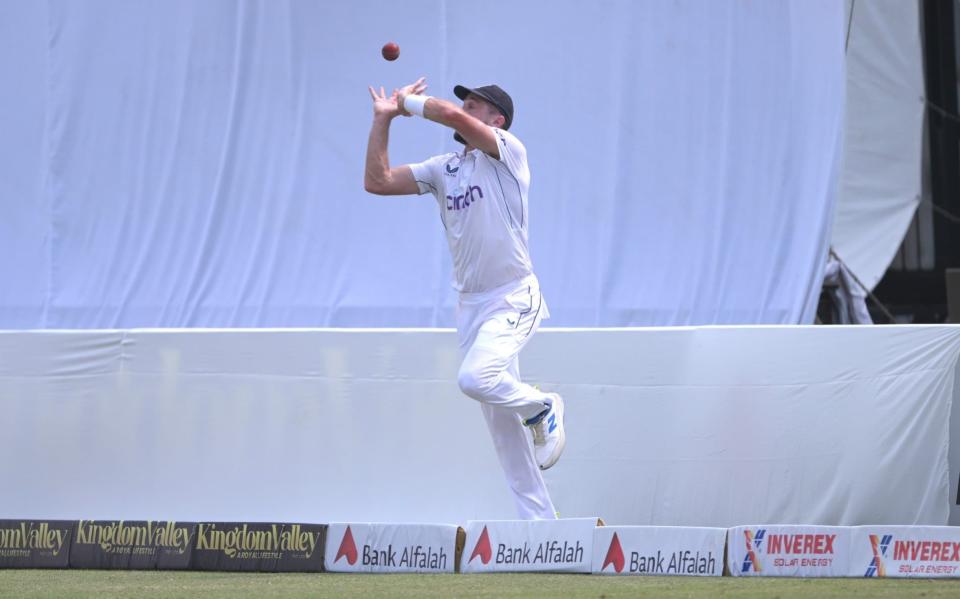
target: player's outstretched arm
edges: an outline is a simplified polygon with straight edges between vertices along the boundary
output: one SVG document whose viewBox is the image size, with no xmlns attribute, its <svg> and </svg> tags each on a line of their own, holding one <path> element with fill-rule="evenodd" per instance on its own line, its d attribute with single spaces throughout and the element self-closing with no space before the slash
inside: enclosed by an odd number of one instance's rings
<svg viewBox="0 0 960 599">
<path fill-rule="evenodd" d="M 485 153 L 499 160 L 499 149 L 494 132 L 491 127 L 480 120 L 466 113 L 460 106 L 439 98 L 431 97 L 424 106 L 424 118 L 434 121 L 456 130 L 467 141 L 469 145 L 479 149 Z"/>
<path fill-rule="evenodd" d="M 389 165 L 388 149 L 389 129 L 391 121 L 400 114 L 397 103 L 398 91 L 394 90 L 392 96 L 387 96 L 382 86 L 379 93 L 372 87 L 368 87 L 373 101 L 374 118 L 368 140 L 364 179 L 364 188 L 368 192 L 380 195 L 398 195 L 417 194 L 419 189 L 410 168 L 406 165 L 392 168 Z"/>
<path fill-rule="evenodd" d="M 495 134 L 489 125 L 465 112 L 460 106 L 445 100 L 430 96 L 423 106 L 423 117 L 456 130 L 473 147 L 478 148 L 499 160 L 499 150 Z M 411 115 L 404 108 L 404 100 L 408 94 L 420 94 L 409 85 L 398 90 L 397 104 L 399 113 L 405 116 Z M 424 82 L 422 77 L 417 83 Z"/>
</svg>

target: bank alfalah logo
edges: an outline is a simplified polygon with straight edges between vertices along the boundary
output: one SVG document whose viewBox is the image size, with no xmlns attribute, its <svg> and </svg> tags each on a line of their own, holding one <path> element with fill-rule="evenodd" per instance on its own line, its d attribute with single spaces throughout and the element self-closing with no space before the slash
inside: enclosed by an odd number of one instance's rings
<svg viewBox="0 0 960 599">
<path fill-rule="evenodd" d="M 614 570 L 618 573 L 622 572 L 625 564 L 625 560 L 621 544 L 616 533 L 614 533 L 612 539 L 602 566 L 601 571 L 605 569 L 610 565 L 614 565 Z"/>
<path fill-rule="evenodd" d="M 489 563 L 492 557 L 492 550 L 487 529 L 485 525 L 483 530 L 468 562 L 468 563 L 472 562 L 475 558 L 480 557 L 481 562 L 485 565 Z"/>
<path fill-rule="evenodd" d="M 358 557 L 358 553 L 354 539 L 349 525 L 346 530 L 339 547 L 334 563 L 335 563 L 345 556 L 349 565 L 354 565 L 356 562 Z"/>
</svg>

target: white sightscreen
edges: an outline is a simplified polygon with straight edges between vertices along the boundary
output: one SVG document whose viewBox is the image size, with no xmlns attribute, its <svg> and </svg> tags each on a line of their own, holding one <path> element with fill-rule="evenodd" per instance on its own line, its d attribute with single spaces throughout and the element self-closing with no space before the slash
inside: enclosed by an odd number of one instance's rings
<svg viewBox="0 0 960 599">
<path fill-rule="evenodd" d="M 844 115 L 844 12 L 842 1 L 533 2 L 227 1 L 51 0 L 0 5 L 0 209 L 0 328 L 71 328 L 161 326 L 447 326 L 453 324 L 450 263 L 435 205 L 429 197 L 377 198 L 362 191 L 364 153 L 371 113 L 367 84 L 397 86 L 426 74 L 432 93 L 450 98 L 453 85 L 497 82 L 513 95 L 517 108 L 514 131 L 528 148 L 532 173 L 530 205 L 531 252 L 556 324 L 585 326 L 722 323 L 796 323 L 813 321 L 836 195 Z M 413 162 L 457 147 L 448 130 L 413 119 L 394 123 L 390 155 L 396 163 Z M 396 64 L 382 61 L 378 50 L 387 39 L 399 41 L 403 52 Z"/>
</svg>

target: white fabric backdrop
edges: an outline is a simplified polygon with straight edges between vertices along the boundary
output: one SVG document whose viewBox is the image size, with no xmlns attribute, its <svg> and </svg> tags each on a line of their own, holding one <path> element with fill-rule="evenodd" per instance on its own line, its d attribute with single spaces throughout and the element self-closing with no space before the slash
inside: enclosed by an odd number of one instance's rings
<svg viewBox="0 0 960 599">
<path fill-rule="evenodd" d="M 459 522 L 516 517 L 477 403 L 461 395 L 454 381 L 459 361 L 452 330 L 334 330 L 49 331 L 0 333 L 0 422 L 4 422 L 4 446 L 17 451 L 0 462 L 0 516 L 20 518 L 149 518 L 296 521 Z M 948 422 L 960 344 L 960 325 L 865 327 L 729 327 L 591 330 L 547 329 L 533 339 L 522 360 L 526 377 L 566 396 L 568 443 L 564 458 L 545 476 L 562 516 L 601 516 L 610 524 L 730 526 L 747 522 L 783 522 L 809 524 L 946 524 L 948 517 Z"/>
<path fill-rule="evenodd" d="M 527 144 L 532 168 L 531 233 L 533 258 L 558 325 L 812 322 L 836 197 L 844 102 L 844 4 L 835 0 L 611 2 L 587 8 L 580 0 L 465 3 L 447 0 L 310 2 L 294 0 L 248 1 L 51 0 L 0 5 L 0 118 L 4 133 L 0 138 L 0 328 L 62 328 L 160 326 L 451 326 L 450 258 L 430 199 L 383 199 L 366 195 L 361 186 L 365 143 L 370 119 L 368 84 L 400 85 L 424 73 L 434 94 L 450 97 L 453 84 L 498 82 L 513 94 L 517 107 L 514 131 Z M 396 123 L 391 142 L 394 162 L 412 162 L 456 147 L 448 131 L 414 120 Z M 390 38 L 400 42 L 403 56 L 394 64 L 381 60 L 378 48 Z"/>
<path fill-rule="evenodd" d="M 873 289 L 882 277 L 897 251 L 920 200 L 921 188 L 921 158 L 925 104 L 922 45 L 919 20 L 920 10 L 917 0 L 855 0 L 852 4 L 852 24 L 847 55 L 847 100 L 844 163 L 832 237 L 834 249 L 851 270 L 868 288 Z M 847 0 L 848 12 L 852 1 Z"/>
</svg>

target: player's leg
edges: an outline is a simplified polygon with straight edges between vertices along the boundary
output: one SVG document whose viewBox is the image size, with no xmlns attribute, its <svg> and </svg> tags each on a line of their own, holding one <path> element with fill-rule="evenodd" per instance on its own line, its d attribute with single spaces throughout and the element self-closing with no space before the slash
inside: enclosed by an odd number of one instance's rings
<svg viewBox="0 0 960 599">
<path fill-rule="evenodd" d="M 511 412 L 525 420 L 536 417 L 549 407 L 544 393 L 521 381 L 510 370 L 510 365 L 516 358 L 525 342 L 517 339 L 511 327 L 503 325 L 504 316 L 500 314 L 483 322 L 473 343 L 467 351 L 458 374 L 458 382 L 461 390 L 470 397 L 486 405 L 494 406 Z"/>
<path fill-rule="evenodd" d="M 547 395 L 522 382 L 510 370 L 511 365 L 538 327 L 547 312 L 542 296 L 537 285 L 533 283 L 520 286 L 516 291 L 504 297 L 495 298 L 482 308 L 476 311 L 470 328 L 476 332 L 471 336 L 458 376 L 459 386 L 465 394 L 478 401 L 511 410 L 525 420 L 537 417 L 549 407 Z"/>
<path fill-rule="evenodd" d="M 556 511 L 541 473 L 531 445 L 529 431 L 512 411 L 482 402 L 481 407 L 502 468 L 507 482 L 512 492 L 519 517 L 526 520 L 543 519 L 555 519 Z M 514 377 L 519 379 L 518 359 L 514 361 L 509 369 Z"/>
<path fill-rule="evenodd" d="M 535 457 L 541 469 L 548 469 L 558 460 L 565 446 L 564 407 L 562 398 L 556 394 L 546 394 L 521 381 L 516 363 L 519 353 L 538 328 L 547 311 L 536 282 L 524 286 L 500 300 L 493 301 L 486 307 L 475 312 L 471 330 L 477 333 L 469 335 L 469 343 L 463 347 L 465 354 L 458 377 L 461 390 L 469 396 L 485 404 L 514 412 L 528 426 L 527 433 L 533 435 Z"/>
<path fill-rule="evenodd" d="M 530 445 L 530 434 L 514 411 L 481 402 L 480 407 L 486 421 L 496 452 L 507 482 L 513 496 L 518 515 L 522 519 L 549 519 L 555 517 L 555 510 Z M 457 320 L 461 354 L 465 356 L 474 344 L 488 306 L 461 303 L 458 307 Z M 518 379 L 518 359 L 510 367 L 512 375 Z"/>
</svg>

